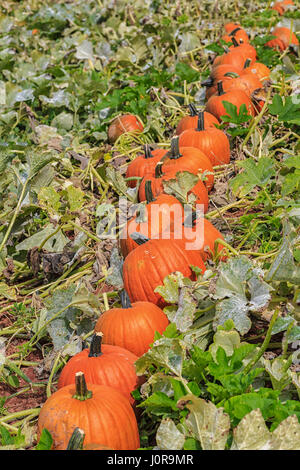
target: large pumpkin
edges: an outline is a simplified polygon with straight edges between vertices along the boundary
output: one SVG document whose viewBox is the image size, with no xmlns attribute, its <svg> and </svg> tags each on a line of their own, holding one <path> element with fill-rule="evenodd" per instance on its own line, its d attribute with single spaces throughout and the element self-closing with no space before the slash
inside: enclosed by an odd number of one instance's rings
<svg viewBox="0 0 300 470">
<path fill-rule="evenodd" d="M 276 36 L 277 39 L 281 40 L 283 44 L 285 49 L 290 45 L 299 45 L 299 42 L 296 35 L 292 32 L 292 30 L 286 27 L 278 27 L 273 30 L 271 34 L 275 36 Z"/>
<path fill-rule="evenodd" d="M 85 375 L 86 380 L 90 383 L 112 387 L 122 393 L 131 403 L 135 402 L 130 393 L 137 388 L 140 384 L 136 374 L 134 364 L 137 358 L 133 353 L 121 347 L 102 344 L 102 334 L 98 333 L 93 336 L 90 349 L 85 349 L 74 356 L 70 359 L 61 372 L 58 383 L 59 389 L 74 382 L 76 372 L 82 371 Z"/>
<path fill-rule="evenodd" d="M 139 133 L 143 131 L 143 126 L 136 116 L 130 114 L 126 114 L 117 117 L 113 120 L 108 129 L 108 138 L 110 143 L 114 143 L 122 134 L 129 132 L 135 132 Z"/>
<path fill-rule="evenodd" d="M 53 394 L 47 399 L 42 408 L 38 420 L 38 433 L 39 437 L 44 427 L 50 432 L 53 439 L 53 450 L 65 450 L 72 434 L 77 426 L 85 432 L 85 444 L 96 443 L 118 450 L 136 450 L 140 446 L 138 429 L 135 414 L 128 400 L 118 391 L 111 387 L 92 384 L 86 384 L 84 375 L 81 371 L 76 373 L 75 384 L 63 387 Z"/>
<path fill-rule="evenodd" d="M 165 307 L 166 301 L 155 291 L 156 287 L 163 285 L 164 278 L 175 271 L 179 271 L 186 277 L 194 279 L 195 276 L 190 266 L 192 265 L 200 267 L 203 273 L 205 272 L 205 266 L 200 253 L 196 253 L 185 249 L 185 243 L 181 241 L 160 239 L 147 241 L 128 254 L 124 262 L 123 267 L 123 275 L 124 287 L 128 294 L 131 302 L 142 301 L 149 301 L 161 307 Z"/>
<path fill-rule="evenodd" d="M 183 147 L 194 147 L 202 151 L 210 160 L 213 166 L 228 164 L 230 161 L 230 146 L 229 141 L 224 132 L 216 128 L 214 129 L 210 128 L 204 129 L 204 125 L 203 118 L 204 120 L 203 112 L 199 113 L 197 127 L 194 129 L 188 129 L 181 134 L 179 138 L 179 145 Z"/>
<path fill-rule="evenodd" d="M 112 345 L 119 346 L 127 349 L 139 357 L 147 352 L 154 339 L 155 332 L 162 334 L 169 323 L 168 318 L 158 306 L 152 303 L 144 301 L 138 301 L 131 304 L 127 296 L 123 296 L 123 308 L 113 308 L 100 315 L 95 327 L 95 331 L 102 331 L 105 343 Z"/>
</svg>

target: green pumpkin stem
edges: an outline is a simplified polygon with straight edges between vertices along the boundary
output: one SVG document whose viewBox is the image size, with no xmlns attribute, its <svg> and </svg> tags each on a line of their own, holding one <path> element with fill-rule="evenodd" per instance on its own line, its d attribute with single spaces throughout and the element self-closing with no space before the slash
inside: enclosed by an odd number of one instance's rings
<svg viewBox="0 0 300 470">
<path fill-rule="evenodd" d="M 83 372 L 80 371 L 75 374 L 75 393 L 72 397 L 78 400 L 83 401 L 84 401 L 93 397 L 92 391 L 88 390 Z"/>
<path fill-rule="evenodd" d="M 230 35 L 228 36 L 233 36 L 237 33 L 236 32 L 241 31 L 241 29 L 242 28 L 238 27 L 236 28 L 228 34 Z"/>
<path fill-rule="evenodd" d="M 251 59 L 249 58 L 247 58 L 244 64 L 244 68 L 243 66 L 244 69 L 250 66 L 251 62 Z"/>
<path fill-rule="evenodd" d="M 204 129 L 204 113 L 203 111 L 199 113 L 198 116 L 197 126 L 196 130 L 199 131 L 203 131 Z"/>
<path fill-rule="evenodd" d="M 232 78 L 237 78 L 240 76 L 236 73 L 232 72 L 226 72 L 228 73 L 224 74 L 224 76 Z"/>
<path fill-rule="evenodd" d="M 183 224 L 185 228 L 186 227 L 192 228 L 195 226 L 198 215 L 197 211 L 193 210 L 192 211 L 188 213 L 188 214 L 184 220 Z"/>
<path fill-rule="evenodd" d="M 147 180 L 145 183 L 145 194 L 147 203 L 154 202 L 156 200 L 153 195 L 152 189 L 152 185 L 151 180 Z"/>
<path fill-rule="evenodd" d="M 101 350 L 101 347 L 103 334 L 98 332 L 93 335 L 90 347 L 90 349 L 88 357 L 99 357 L 103 354 Z"/>
<path fill-rule="evenodd" d="M 196 116 L 198 112 L 197 111 L 195 104 L 192 103 L 188 105 L 189 110 L 190 112 L 190 116 L 192 117 Z"/>
<path fill-rule="evenodd" d="M 223 87 L 222 81 L 219 81 L 217 84 L 217 88 L 218 96 L 220 96 L 224 94 L 225 94 Z"/>
<path fill-rule="evenodd" d="M 120 294 L 121 301 L 122 307 L 123 308 L 125 309 L 132 308 L 132 305 L 130 299 L 126 290 L 122 290 Z"/>
<path fill-rule="evenodd" d="M 83 430 L 78 427 L 76 427 L 73 432 L 68 443 L 66 450 L 82 450 L 83 448 L 83 444 L 85 436 L 85 434 Z"/>
<path fill-rule="evenodd" d="M 146 159 L 153 158 L 154 156 L 151 151 L 150 145 L 149 144 L 145 144 L 144 147 L 144 158 Z"/>
<path fill-rule="evenodd" d="M 171 138 L 171 146 L 170 155 L 169 155 L 171 159 L 177 159 L 181 157 L 182 155 L 179 150 L 179 136 L 178 136 Z"/>
</svg>

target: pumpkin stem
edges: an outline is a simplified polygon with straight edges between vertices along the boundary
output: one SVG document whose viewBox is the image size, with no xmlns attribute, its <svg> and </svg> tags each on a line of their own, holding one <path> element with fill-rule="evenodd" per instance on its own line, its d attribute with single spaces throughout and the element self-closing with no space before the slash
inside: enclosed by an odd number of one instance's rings
<svg viewBox="0 0 300 470">
<path fill-rule="evenodd" d="M 234 36 L 233 38 L 232 36 L 231 40 L 234 46 L 234 47 L 238 47 L 239 45 L 239 44 Z"/>
<path fill-rule="evenodd" d="M 83 448 L 83 444 L 85 436 L 85 434 L 83 430 L 78 427 L 76 427 L 73 432 L 68 443 L 66 450 L 82 450 Z"/>
<path fill-rule="evenodd" d="M 128 294 L 125 289 L 121 291 L 120 296 L 121 300 L 122 308 L 126 309 L 127 308 L 132 308 L 132 305 L 129 297 Z"/>
<path fill-rule="evenodd" d="M 155 199 L 152 191 L 152 185 L 151 180 L 147 180 L 145 183 L 145 194 L 147 203 L 153 202 L 157 199 Z"/>
<path fill-rule="evenodd" d="M 99 357 L 103 354 L 101 350 L 101 347 L 103 335 L 101 332 L 98 332 L 93 335 L 90 347 L 90 349 L 88 357 Z"/>
<path fill-rule="evenodd" d="M 230 35 L 228 36 L 234 36 L 236 33 L 237 32 L 241 30 L 241 29 L 242 28 L 238 27 L 236 28 L 228 34 Z"/>
<path fill-rule="evenodd" d="M 185 219 L 183 223 L 184 227 L 194 228 L 196 221 L 199 216 L 198 212 L 194 210 L 190 212 L 189 212 Z"/>
<path fill-rule="evenodd" d="M 82 401 L 92 398 L 92 392 L 87 389 L 86 381 L 85 380 L 84 373 L 80 371 L 75 374 L 75 393 L 72 398 Z"/>
<path fill-rule="evenodd" d="M 171 138 L 171 146 L 170 155 L 169 155 L 171 159 L 177 159 L 181 157 L 182 155 L 179 150 L 179 136 L 178 136 Z"/>
<path fill-rule="evenodd" d="M 220 96 L 224 94 L 225 94 L 223 87 L 222 81 L 219 81 L 217 84 L 217 88 L 218 96 Z"/>
<path fill-rule="evenodd" d="M 154 157 L 151 151 L 150 145 L 149 144 L 145 144 L 144 147 L 144 158 L 147 159 L 152 158 Z"/>
<path fill-rule="evenodd" d="M 247 58 L 244 64 L 244 68 L 243 66 L 244 69 L 250 66 L 251 62 L 251 59 L 249 58 Z"/>
<path fill-rule="evenodd" d="M 189 110 L 190 112 L 190 116 L 193 117 L 197 115 L 197 110 L 195 104 L 192 103 L 188 105 Z"/>
<path fill-rule="evenodd" d="M 155 167 L 155 178 L 159 178 L 163 176 L 162 166 L 164 162 L 162 158 L 161 162 L 160 160 Z"/>
<path fill-rule="evenodd" d="M 224 74 L 224 76 L 232 78 L 237 78 L 240 76 L 236 73 L 232 72 L 226 72 L 228 73 Z"/>
<path fill-rule="evenodd" d="M 139 245 L 141 245 L 149 241 L 149 238 L 142 234 L 137 232 L 134 232 L 130 234 L 130 238 L 134 241 Z"/>
<path fill-rule="evenodd" d="M 204 129 L 204 112 L 202 111 L 203 112 L 199 112 L 198 117 L 197 126 L 196 131 L 203 131 Z"/>
</svg>

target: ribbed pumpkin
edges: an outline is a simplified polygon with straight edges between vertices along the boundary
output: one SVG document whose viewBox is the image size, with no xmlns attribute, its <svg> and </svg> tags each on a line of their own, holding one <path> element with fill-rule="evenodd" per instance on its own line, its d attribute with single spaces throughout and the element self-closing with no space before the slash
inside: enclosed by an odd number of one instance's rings
<svg viewBox="0 0 300 470">
<path fill-rule="evenodd" d="M 166 305 L 165 300 L 158 293 L 153 291 L 158 287 L 162 285 L 165 277 L 174 272 L 179 271 L 186 277 L 194 279 L 195 276 L 189 265 L 199 266 L 204 274 L 205 270 L 205 266 L 200 254 L 186 250 L 183 241 L 159 239 L 161 240 L 151 240 L 144 242 L 129 254 L 126 258 L 123 265 L 123 275 L 124 287 L 128 294 L 131 302 L 142 301 L 146 301 L 154 303 L 162 308 Z"/>
<path fill-rule="evenodd" d="M 181 133 L 187 129 L 193 128 L 196 127 L 197 123 L 197 119 L 198 112 L 195 106 L 196 105 L 190 104 L 189 106 L 190 112 L 190 116 L 186 116 L 181 119 L 178 124 L 176 130 L 176 135 L 180 135 Z M 204 124 L 205 128 L 206 128 L 210 127 L 215 128 L 215 124 L 219 124 L 217 120 L 214 116 L 209 113 L 205 112 L 204 117 Z"/>
<path fill-rule="evenodd" d="M 85 445 L 84 444 L 85 434 L 83 430 L 77 427 L 76 427 L 73 432 L 68 443 L 66 450 L 114 450 L 114 449 L 104 446 L 100 444 L 92 443 Z"/>
<path fill-rule="evenodd" d="M 81 371 L 76 373 L 75 384 L 63 387 L 51 395 L 44 404 L 40 412 L 38 420 L 38 437 L 44 428 L 50 432 L 53 439 L 53 450 L 65 450 L 75 428 L 79 427 L 85 432 L 85 444 L 96 443 L 118 450 L 136 450 L 140 446 L 138 429 L 135 414 L 128 400 L 118 391 L 111 387 L 92 384 L 86 384 L 84 375 Z"/>
<path fill-rule="evenodd" d="M 207 102 L 205 109 L 209 112 L 213 114 L 216 118 L 220 120 L 222 115 L 227 115 L 227 113 L 222 102 L 227 101 L 238 107 L 237 110 L 239 110 L 241 105 L 245 104 L 248 112 L 251 116 L 255 116 L 255 111 L 251 100 L 245 92 L 237 90 L 234 91 L 232 90 L 225 93 L 223 89 L 222 82 L 218 82 L 218 91 L 217 95 L 211 96 Z"/>
<path fill-rule="evenodd" d="M 276 27 L 272 32 L 271 34 L 275 36 L 276 36 L 277 39 L 281 40 L 285 48 L 285 49 L 290 45 L 299 45 L 299 42 L 296 35 L 293 33 L 291 29 L 284 27 Z"/>
<path fill-rule="evenodd" d="M 188 171 L 194 174 L 203 173 L 206 171 L 213 174 L 207 174 L 207 179 L 205 183 L 207 187 L 208 191 L 212 188 L 214 180 L 212 164 L 207 156 L 202 152 L 200 150 L 193 147 L 179 147 L 179 138 L 178 136 L 171 139 L 171 148 L 170 152 L 166 153 L 162 159 L 156 164 L 155 175 L 159 177 L 170 172 L 174 175 L 179 171 Z"/>
<path fill-rule="evenodd" d="M 127 257 L 128 253 L 137 247 L 136 242 L 129 236 L 134 233 L 138 233 L 150 238 L 161 238 L 162 232 L 173 229 L 174 221 L 179 218 L 183 218 L 184 212 L 182 205 L 174 196 L 162 193 L 157 196 L 152 194 L 151 186 L 146 186 L 146 193 L 147 203 L 144 207 L 143 214 L 140 209 L 136 213 L 127 223 L 120 234 L 120 246 L 123 257 Z"/>
<path fill-rule="evenodd" d="M 169 323 L 168 318 L 160 308 L 152 303 L 143 301 L 137 301 L 131 304 L 127 295 L 122 292 L 123 296 L 122 301 L 123 308 L 113 308 L 103 313 L 99 318 L 95 327 L 95 331 L 102 331 L 104 336 L 104 341 L 108 344 L 122 347 L 127 349 L 139 357 L 147 352 L 154 339 L 155 332 L 162 334 Z"/>
<path fill-rule="evenodd" d="M 59 378 L 58 385 L 59 389 L 74 382 L 76 372 L 82 371 L 85 375 L 86 380 L 90 383 L 109 386 L 114 388 L 124 395 L 131 403 L 135 403 L 131 393 L 139 385 L 139 381 L 135 372 L 135 368 L 134 364 L 137 358 L 133 353 L 121 347 L 113 346 L 106 344 L 101 345 L 102 341 L 102 334 L 99 333 L 93 336 L 90 349 L 85 349 L 71 358 L 65 366 L 62 371 Z"/>
<path fill-rule="evenodd" d="M 239 76 L 235 77 L 234 76 L 230 79 L 222 82 L 224 93 L 233 90 L 243 90 L 250 98 L 253 91 L 263 88 L 263 85 L 255 74 L 250 72 L 248 73 L 242 72 Z M 217 93 L 217 85 L 213 86 L 208 89 L 207 97 L 208 99 L 212 96 Z"/>
<path fill-rule="evenodd" d="M 276 39 L 272 39 L 266 43 L 265 42 L 265 46 L 282 52 L 283 51 L 287 48 L 286 47 L 282 40 L 278 38 L 274 38 Z"/>
<path fill-rule="evenodd" d="M 230 161 L 230 146 L 229 141 L 224 132 L 219 129 L 211 129 L 213 128 L 204 129 L 203 120 L 203 112 L 201 112 L 198 117 L 198 121 L 196 129 L 188 129 L 181 134 L 179 138 L 179 145 L 183 147 L 195 147 L 202 151 L 210 160 L 213 166 L 228 164 Z"/>
<path fill-rule="evenodd" d="M 181 239 L 185 242 L 190 249 L 200 252 L 202 259 L 205 261 L 215 255 L 215 245 L 218 239 L 224 240 L 222 235 L 214 226 L 210 221 L 197 214 L 198 213 L 194 211 L 186 216 L 182 227 L 176 226 L 176 229 L 172 235 L 172 238 Z M 224 246 L 219 243 L 217 248 L 218 254 L 221 254 L 221 260 L 225 261 L 227 257 Z"/>
<path fill-rule="evenodd" d="M 154 174 L 156 164 L 167 151 L 163 149 L 156 149 L 151 152 L 150 146 L 146 144 L 144 147 L 144 155 L 138 156 L 128 165 L 126 173 L 126 178 L 141 177 L 146 173 Z M 128 185 L 133 188 L 137 186 L 137 180 L 129 180 Z"/>
<path fill-rule="evenodd" d="M 233 45 L 229 47 L 230 51 L 240 55 L 240 56 L 244 58 L 244 61 L 248 59 L 252 61 L 255 61 L 257 56 L 256 49 L 251 45 L 247 43 L 241 44 L 238 43 L 234 37 L 232 39 Z"/>
<path fill-rule="evenodd" d="M 122 134 L 129 132 L 141 132 L 144 130 L 143 126 L 136 116 L 130 114 L 126 114 L 117 117 L 113 120 L 108 129 L 108 138 L 110 143 L 114 143 Z"/>
<path fill-rule="evenodd" d="M 218 56 L 214 59 L 213 66 L 213 70 L 216 66 L 223 65 L 229 65 L 232 67 L 234 67 L 240 71 L 242 71 L 244 66 L 245 60 L 249 57 L 245 57 L 243 53 L 242 55 L 239 50 L 238 47 L 234 47 L 230 51 L 225 54 Z"/>
</svg>

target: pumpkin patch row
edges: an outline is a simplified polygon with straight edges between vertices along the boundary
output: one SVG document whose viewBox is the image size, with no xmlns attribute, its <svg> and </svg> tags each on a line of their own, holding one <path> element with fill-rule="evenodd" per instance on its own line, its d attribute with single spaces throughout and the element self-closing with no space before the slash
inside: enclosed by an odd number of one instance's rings
<svg viewBox="0 0 300 470">
<path fill-rule="evenodd" d="M 229 23 L 224 26 L 223 40 L 227 43 L 223 55 L 215 57 L 209 79 L 205 82 L 207 103 L 204 110 L 199 113 L 194 104 L 189 104 L 189 115 L 183 117 L 178 124 L 168 150 L 144 146 L 144 153 L 136 157 L 127 167 L 126 177 L 129 188 L 136 188 L 140 204 L 120 233 L 120 250 L 124 258 L 123 271 L 124 290 L 121 294 L 122 308 L 112 308 L 99 315 L 90 346 L 70 359 L 61 372 L 58 383 L 58 390 L 45 403 L 40 414 L 38 424 L 39 434 L 45 427 L 52 434 L 54 449 L 72 449 L 76 448 L 130 450 L 138 449 L 140 445 L 137 420 L 132 392 L 143 383 L 143 377 L 137 377 L 134 362 L 147 351 L 153 342 L 156 332 L 162 334 L 170 322 L 163 310 L 167 303 L 155 288 L 163 284 L 165 277 L 177 271 L 191 279 L 196 279 L 194 266 L 204 273 L 208 259 L 215 256 L 226 262 L 226 254 L 222 234 L 204 216 L 209 204 L 209 193 L 214 185 L 214 167 L 228 164 L 230 160 L 230 142 L 225 132 L 217 128 L 226 112 L 223 102 L 227 101 L 239 109 L 243 104 L 251 116 L 258 114 L 265 101 L 256 99 L 256 92 L 268 86 L 270 71 L 265 65 L 256 61 L 256 50 L 249 42 L 248 34 L 239 24 Z M 124 132 L 143 132 L 143 125 L 138 117 L 128 114 L 115 118 L 108 130 L 108 140 L 113 144 Z M 195 175 L 195 183 L 188 192 L 190 213 L 186 215 L 182 202 L 166 191 L 166 185 L 186 173 Z M 289 39 L 276 27 L 273 33 L 280 41 L 280 46 L 268 43 L 268 47 L 288 47 L 295 40 L 290 30 Z M 195 208 L 200 203 L 204 213 L 199 213 Z M 199 232 L 204 236 L 198 240 Z"/>
</svg>

